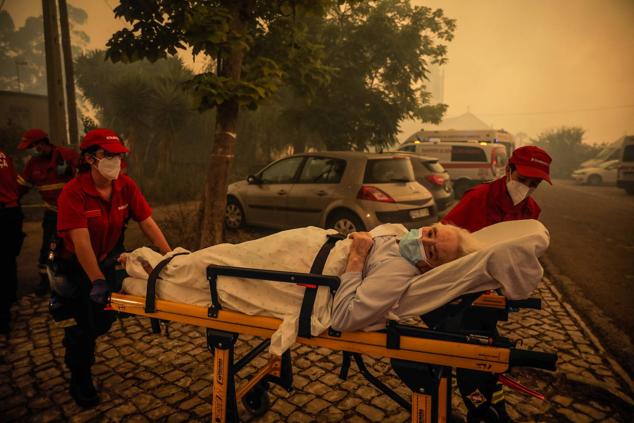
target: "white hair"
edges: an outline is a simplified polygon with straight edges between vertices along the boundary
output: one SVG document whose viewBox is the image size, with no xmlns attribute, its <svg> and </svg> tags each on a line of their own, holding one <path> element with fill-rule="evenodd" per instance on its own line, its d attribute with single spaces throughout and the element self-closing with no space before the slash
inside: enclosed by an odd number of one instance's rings
<svg viewBox="0 0 634 423">
<path fill-rule="evenodd" d="M 474 252 L 478 251 L 482 249 L 482 244 L 476 239 L 472 233 L 465 229 L 451 224 L 446 224 L 439 222 L 432 224 L 432 226 L 442 226 L 446 228 L 450 229 L 457 235 L 458 239 L 458 247 L 457 256 L 455 259 L 462 257 Z"/>
</svg>

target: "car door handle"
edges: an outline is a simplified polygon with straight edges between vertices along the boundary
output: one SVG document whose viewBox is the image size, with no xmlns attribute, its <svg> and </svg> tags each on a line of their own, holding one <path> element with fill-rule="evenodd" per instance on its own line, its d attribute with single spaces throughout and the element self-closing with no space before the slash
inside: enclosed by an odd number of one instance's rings
<svg viewBox="0 0 634 423">
<path fill-rule="evenodd" d="M 286 195 L 287 193 L 287 191 L 282 189 L 281 189 L 276 193 L 279 195 Z"/>
<path fill-rule="evenodd" d="M 316 192 L 316 195 L 322 197 L 320 196 L 325 196 L 329 194 L 326 191 L 322 190 Z"/>
</svg>

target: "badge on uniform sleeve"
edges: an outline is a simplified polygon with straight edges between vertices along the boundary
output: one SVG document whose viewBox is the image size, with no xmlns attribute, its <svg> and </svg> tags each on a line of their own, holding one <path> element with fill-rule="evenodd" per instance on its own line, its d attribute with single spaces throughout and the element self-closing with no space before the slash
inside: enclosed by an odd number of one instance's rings
<svg viewBox="0 0 634 423">
<path fill-rule="evenodd" d="M 86 210 L 85 213 L 85 217 L 90 218 L 96 217 L 100 217 L 101 215 L 101 211 L 100 209 L 97 209 L 93 210 Z"/>
<path fill-rule="evenodd" d="M 467 398 L 471 401 L 473 405 L 477 408 L 486 401 L 486 397 L 477 389 L 475 391 L 468 395 L 467 394 Z"/>
</svg>

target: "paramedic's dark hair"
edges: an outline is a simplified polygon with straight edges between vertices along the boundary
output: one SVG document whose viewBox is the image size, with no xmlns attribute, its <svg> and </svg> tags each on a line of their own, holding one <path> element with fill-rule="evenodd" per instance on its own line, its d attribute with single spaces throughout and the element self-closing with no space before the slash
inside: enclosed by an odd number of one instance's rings
<svg viewBox="0 0 634 423">
<path fill-rule="evenodd" d="M 90 170 L 90 164 L 85 161 L 85 154 L 93 155 L 102 148 L 98 145 L 94 145 L 90 147 L 89 147 L 84 150 L 80 150 L 81 155 L 80 158 L 80 163 L 78 169 L 79 172 L 85 172 Z"/>
</svg>

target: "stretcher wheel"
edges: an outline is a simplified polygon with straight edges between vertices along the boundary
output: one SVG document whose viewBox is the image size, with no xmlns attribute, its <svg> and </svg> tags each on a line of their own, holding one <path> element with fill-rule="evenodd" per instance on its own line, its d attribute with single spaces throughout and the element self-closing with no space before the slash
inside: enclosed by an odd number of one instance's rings
<svg viewBox="0 0 634 423">
<path fill-rule="evenodd" d="M 265 414 L 269 410 L 270 406 L 270 400 L 267 388 L 265 385 L 258 383 L 242 398 L 242 402 L 245 408 L 252 414 L 257 417 Z"/>
</svg>

